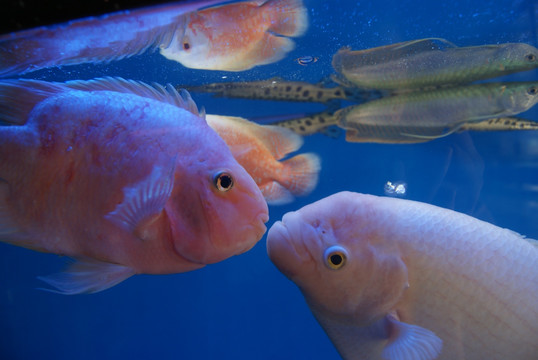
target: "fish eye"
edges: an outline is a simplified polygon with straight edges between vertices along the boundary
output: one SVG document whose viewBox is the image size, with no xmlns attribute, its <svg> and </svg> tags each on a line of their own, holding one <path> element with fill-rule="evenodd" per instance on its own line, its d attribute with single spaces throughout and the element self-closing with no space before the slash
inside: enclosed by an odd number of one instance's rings
<svg viewBox="0 0 538 360">
<path fill-rule="evenodd" d="M 227 172 L 222 171 L 224 172 L 220 172 L 214 176 L 214 180 L 213 181 L 215 186 L 218 190 L 222 192 L 226 192 L 233 188 L 234 182 L 232 175 Z"/>
<path fill-rule="evenodd" d="M 347 251 L 343 247 L 339 246 L 331 246 L 325 251 L 324 255 L 324 259 L 325 263 L 328 268 L 333 270 L 337 270 L 343 267 L 347 260 Z"/>
<path fill-rule="evenodd" d="M 531 62 L 537 61 L 536 60 L 536 55 L 531 53 L 532 54 L 527 54 L 525 57 L 525 59 Z"/>
<path fill-rule="evenodd" d="M 188 42 L 184 42 L 183 45 L 183 49 L 185 50 L 189 50 L 190 48 L 190 44 Z"/>
<path fill-rule="evenodd" d="M 537 95 L 538 93 L 538 87 L 534 86 L 527 88 L 527 93 L 530 95 Z"/>
</svg>

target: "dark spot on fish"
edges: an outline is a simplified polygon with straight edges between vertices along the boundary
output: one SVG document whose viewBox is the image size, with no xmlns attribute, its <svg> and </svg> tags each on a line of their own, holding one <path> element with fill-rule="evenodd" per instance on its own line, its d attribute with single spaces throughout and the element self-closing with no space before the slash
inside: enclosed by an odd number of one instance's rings
<svg viewBox="0 0 538 360">
<path fill-rule="evenodd" d="M 320 99 L 321 98 L 323 94 L 322 91 L 318 91 L 316 95 L 317 99 Z"/>
<path fill-rule="evenodd" d="M 268 88 L 267 88 L 264 90 L 264 94 L 267 95 L 271 94 L 270 93 L 270 89 Z"/>
<path fill-rule="evenodd" d="M 306 90 L 303 92 L 303 96 L 305 97 L 309 96 L 309 92 L 310 91 Z"/>
<path fill-rule="evenodd" d="M 510 123 L 509 119 L 508 121 L 507 119 L 504 123 L 504 125 L 509 125 Z"/>
<path fill-rule="evenodd" d="M 286 86 L 285 91 L 287 92 L 291 91 L 291 86 Z"/>
<path fill-rule="evenodd" d="M 304 126 L 300 126 L 299 129 L 304 132 L 306 130 Z"/>
<path fill-rule="evenodd" d="M 309 120 L 306 120 L 305 123 L 307 126 L 311 126 L 312 124 L 313 123 Z"/>
<path fill-rule="evenodd" d="M 302 86 L 298 86 L 296 89 L 297 92 L 300 92 L 302 90 Z"/>
<path fill-rule="evenodd" d="M 319 122 L 321 123 L 325 123 L 325 119 L 323 117 L 319 117 Z"/>
<path fill-rule="evenodd" d="M 342 91 L 339 90 L 335 91 L 335 95 L 338 96 L 342 95 L 341 94 L 341 92 Z"/>
</svg>

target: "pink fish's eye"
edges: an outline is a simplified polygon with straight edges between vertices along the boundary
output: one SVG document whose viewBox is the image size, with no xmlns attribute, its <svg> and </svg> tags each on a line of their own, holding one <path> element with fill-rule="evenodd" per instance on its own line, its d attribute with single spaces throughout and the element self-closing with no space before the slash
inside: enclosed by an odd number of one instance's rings
<svg viewBox="0 0 538 360">
<path fill-rule="evenodd" d="M 190 44 L 188 42 L 184 42 L 183 45 L 183 49 L 185 50 L 189 50 L 190 48 Z"/>
<path fill-rule="evenodd" d="M 222 192 L 226 192 L 230 190 L 233 187 L 234 183 L 233 178 L 230 173 L 225 172 L 221 172 L 214 176 L 214 182 L 215 186 L 218 190 Z"/>
</svg>

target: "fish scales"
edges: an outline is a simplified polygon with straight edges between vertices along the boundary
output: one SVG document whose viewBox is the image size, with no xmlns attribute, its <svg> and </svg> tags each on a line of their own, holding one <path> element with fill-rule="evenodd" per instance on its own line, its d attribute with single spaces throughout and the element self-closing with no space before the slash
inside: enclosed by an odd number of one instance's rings
<svg viewBox="0 0 538 360">
<path fill-rule="evenodd" d="M 298 286 L 311 310 L 344 359 L 465 359 L 469 360 L 534 359 L 538 353 L 536 338 L 538 331 L 538 243 L 513 232 L 460 213 L 419 202 L 394 198 L 343 192 L 328 197 L 286 215 L 269 230 L 267 242 L 269 256 L 278 268 Z M 340 268 L 329 262 L 333 256 L 340 256 Z"/>
</svg>

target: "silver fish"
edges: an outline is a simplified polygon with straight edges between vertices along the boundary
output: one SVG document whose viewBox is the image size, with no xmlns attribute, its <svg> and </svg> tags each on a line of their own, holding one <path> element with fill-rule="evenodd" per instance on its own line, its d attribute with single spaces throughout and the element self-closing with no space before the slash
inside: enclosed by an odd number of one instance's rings
<svg viewBox="0 0 538 360">
<path fill-rule="evenodd" d="M 379 89 L 406 89 L 421 88 L 444 84 L 458 84 L 469 83 L 477 80 L 497 77 L 517 72 L 538 68 L 538 49 L 525 43 L 511 43 L 465 47 L 458 47 L 444 39 L 429 38 L 398 43 L 364 50 L 353 51 L 348 48 L 341 49 L 333 57 L 332 64 L 334 69 L 346 79 L 359 87 Z"/>
</svg>

